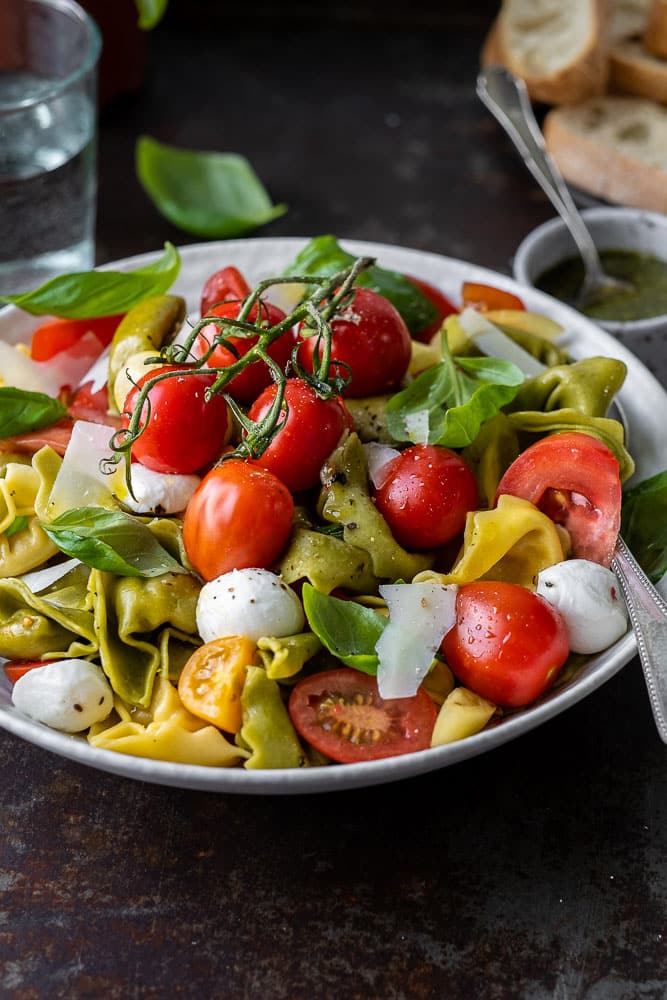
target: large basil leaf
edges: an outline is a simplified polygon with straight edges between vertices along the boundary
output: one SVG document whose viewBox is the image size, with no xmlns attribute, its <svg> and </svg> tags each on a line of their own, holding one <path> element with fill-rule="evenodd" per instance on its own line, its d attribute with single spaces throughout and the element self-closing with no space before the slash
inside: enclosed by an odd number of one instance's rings
<svg viewBox="0 0 667 1000">
<path fill-rule="evenodd" d="M 436 309 L 419 288 L 404 275 L 375 265 L 358 275 L 356 283 L 370 288 L 387 298 L 399 311 L 411 333 L 418 333 L 433 323 L 438 314 Z M 334 236 L 320 236 L 310 240 L 284 272 L 285 276 L 331 276 L 351 266 L 356 258 L 342 249 Z"/>
<path fill-rule="evenodd" d="M 470 358 L 462 357 L 452 358 L 443 334 L 443 357 L 440 363 L 427 369 L 403 390 L 392 397 L 386 406 L 386 425 L 391 436 L 397 441 L 436 444 L 454 448 L 466 447 L 474 441 L 483 423 L 495 415 L 514 398 L 525 377 L 522 371 L 514 364 L 490 357 Z"/>
<path fill-rule="evenodd" d="M 138 13 L 139 14 L 138 25 L 142 30 L 149 30 L 155 27 L 163 16 L 168 4 L 168 0 L 135 0 Z"/>
<path fill-rule="evenodd" d="M 667 471 L 663 471 L 626 491 L 623 498 L 622 517 L 622 533 L 626 542 L 651 581 L 656 584 L 667 571 Z"/>
<path fill-rule="evenodd" d="M 376 675 L 378 661 L 375 646 L 389 619 L 371 609 L 352 601 L 346 601 L 324 595 L 307 583 L 303 585 L 302 598 L 307 619 L 312 630 L 331 654 L 349 666 L 371 675 Z"/>
<path fill-rule="evenodd" d="M 60 275 L 48 281 L 37 289 L 17 295 L 0 296 L 0 302 L 11 303 L 34 315 L 53 315 L 68 319 L 91 318 L 124 313 L 138 303 L 149 297 L 162 294 L 170 288 L 180 271 L 180 257 L 175 247 L 167 242 L 162 256 L 153 263 L 128 272 L 106 271 L 91 271 Z"/>
<path fill-rule="evenodd" d="M 24 390 L 9 386 L 1 386 L 0 391 L 0 437 L 4 438 L 41 429 L 54 423 L 63 417 L 67 411 L 64 405 L 46 394 Z"/>
<path fill-rule="evenodd" d="M 189 233 L 209 239 L 239 236 L 284 214 L 287 209 L 285 205 L 273 205 L 265 189 L 247 160 L 238 154 L 192 151 L 163 144 L 144 135 L 136 143 L 136 168 L 140 182 L 160 213 L 173 224 Z"/>
<path fill-rule="evenodd" d="M 155 577 L 168 572 L 177 573 L 187 572 L 160 544 L 147 526 L 130 515 L 120 511 L 115 511 L 94 507 L 83 507 L 68 511 L 48 523 L 43 523 L 42 528 L 60 550 L 93 568 L 108 571 L 121 576 Z"/>
</svg>

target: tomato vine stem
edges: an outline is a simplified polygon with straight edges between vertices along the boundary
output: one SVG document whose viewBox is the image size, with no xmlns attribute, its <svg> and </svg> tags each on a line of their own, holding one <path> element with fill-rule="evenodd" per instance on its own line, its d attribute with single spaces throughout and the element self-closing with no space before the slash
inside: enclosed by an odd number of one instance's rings
<svg viewBox="0 0 667 1000">
<path fill-rule="evenodd" d="M 349 380 L 349 374 L 340 372 L 348 367 L 335 361 L 335 374 L 331 370 L 331 321 L 346 304 L 358 275 L 375 263 L 374 257 L 360 257 L 349 267 L 333 275 L 274 277 L 260 281 L 243 302 L 236 317 L 204 316 L 193 325 L 183 342 L 169 344 L 149 362 L 177 366 L 177 370 L 160 373 L 149 378 L 141 386 L 127 373 L 132 383 L 139 391 L 127 426 L 113 435 L 110 442 L 111 456 L 101 463 L 102 472 L 110 473 L 124 459 L 127 488 L 133 497 L 130 456 L 132 447 L 146 427 L 150 414 L 150 391 L 161 381 L 186 374 L 193 377 L 216 375 L 214 383 L 206 389 L 206 399 L 222 393 L 243 434 L 235 449 L 225 454 L 219 461 L 235 458 L 259 458 L 286 421 L 288 414 L 285 392 L 287 375 L 267 352 L 270 345 L 290 329 L 302 324 L 302 336 L 316 336 L 315 372 L 307 373 L 298 361 L 298 343 L 292 354 L 291 367 L 296 376 L 308 384 L 322 399 L 340 395 Z M 264 418 L 253 422 L 234 399 L 223 391 L 235 377 L 257 361 L 266 364 L 277 387 L 276 396 Z M 292 311 L 277 323 L 269 326 L 264 318 L 263 294 L 271 288 L 283 284 L 301 285 L 309 290 Z M 208 362 L 218 346 L 223 346 L 237 360 L 225 367 L 208 366 Z M 196 354 L 195 345 L 203 330 L 214 325 L 217 331 L 204 352 Z M 241 354 L 234 342 L 242 339 L 255 339 L 246 353 Z M 249 319 L 255 306 L 256 320 Z"/>
</svg>

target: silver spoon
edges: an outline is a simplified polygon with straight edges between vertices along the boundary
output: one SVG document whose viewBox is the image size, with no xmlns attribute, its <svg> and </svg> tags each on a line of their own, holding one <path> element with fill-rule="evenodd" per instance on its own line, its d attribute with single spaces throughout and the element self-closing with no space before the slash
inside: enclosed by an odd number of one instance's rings
<svg viewBox="0 0 667 1000">
<path fill-rule="evenodd" d="M 571 233 L 584 264 L 584 281 L 572 305 L 581 310 L 611 294 L 632 291 L 632 284 L 607 275 L 602 269 L 598 251 L 563 179 L 547 151 L 541 131 L 535 119 L 524 82 L 501 66 L 489 66 L 477 76 L 477 94 L 508 134 L 531 172 L 549 198 Z"/>
<path fill-rule="evenodd" d="M 524 83 L 503 68 L 492 66 L 479 73 L 476 93 L 503 126 L 518 149 L 527 165 L 569 228 L 584 262 L 585 278 L 577 303 L 579 307 L 612 291 L 626 291 L 632 286 L 606 275 L 601 268 L 598 252 L 562 178 L 547 152 L 541 132 L 535 120 Z M 611 567 L 617 578 L 626 602 L 658 732 L 663 742 L 667 743 L 667 604 L 649 580 L 619 534 Z"/>
</svg>

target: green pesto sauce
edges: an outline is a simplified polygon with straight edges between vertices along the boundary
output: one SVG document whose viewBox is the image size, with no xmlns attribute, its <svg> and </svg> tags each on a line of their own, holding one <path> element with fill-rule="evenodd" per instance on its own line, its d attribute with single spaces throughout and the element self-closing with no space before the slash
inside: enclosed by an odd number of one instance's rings
<svg viewBox="0 0 667 1000">
<path fill-rule="evenodd" d="M 632 321 L 667 314 L 667 263 L 650 254 L 624 250 L 602 250 L 600 256 L 603 270 L 610 275 L 630 282 L 633 287 L 630 291 L 605 292 L 603 299 L 589 305 L 581 311 L 591 318 L 613 321 Z M 540 275 L 536 282 L 536 287 L 565 302 L 573 303 L 583 282 L 584 272 L 582 260 L 577 257 L 564 260 Z"/>
</svg>

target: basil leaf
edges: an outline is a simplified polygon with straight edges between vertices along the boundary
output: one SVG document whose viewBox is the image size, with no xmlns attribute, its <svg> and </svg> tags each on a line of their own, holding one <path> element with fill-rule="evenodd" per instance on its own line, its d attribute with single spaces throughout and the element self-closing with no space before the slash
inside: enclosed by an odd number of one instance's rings
<svg viewBox="0 0 667 1000">
<path fill-rule="evenodd" d="M 148 136 L 138 138 L 135 155 L 137 174 L 142 185 L 160 213 L 172 223 L 187 232 L 205 238 L 225 238 L 242 235 L 286 213 L 286 205 L 273 205 L 265 189 L 247 159 L 237 154 L 186 150 L 160 143 Z"/>
<path fill-rule="evenodd" d="M 358 285 L 368 287 L 387 298 L 398 310 L 411 333 L 418 333 L 430 325 L 437 317 L 438 313 L 435 307 L 414 283 L 402 274 L 375 265 L 360 274 L 357 280 Z M 310 240 L 284 272 L 285 276 L 330 276 L 352 265 L 356 258 L 342 249 L 334 236 L 320 236 Z"/>
<path fill-rule="evenodd" d="M 376 675 L 378 661 L 375 646 L 389 620 L 377 612 L 353 601 L 345 601 L 325 595 L 307 583 L 303 585 L 302 597 L 306 616 L 312 630 L 329 652 L 348 666 L 371 675 Z"/>
<path fill-rule="evenodd" d="M 160 544 L 147 526 L 127 513 L 94 507 L 83 507 L 68 511 L 48 523 L 42 523 L 43 530 L 62 551 L 72 557 L 77 558 L 90 567 L 114 573 L 121 576 L 156 577 L 168 572 L 177 573 L 187 572 Z"/>
<path fill-rule="evenodd" d="M 168 4 L 168 0 L 136 0 L 136 6 L 139 14 L 138 25 L 142 30 L 149 30 L 155 27 L 164 14 Z"/>
<path fill-rule="evenodd" d="M 452 358 L 443 335 L 443 361 L 424 371 L 403 390 L 392 397 L 386 405 L 386 425 L 390 435 L 397 441 L 436 444 L 453 448 L 465 447 L 474 441 L 482 425 L 514 398 L 525 377 L 522 371 L 514 364 L 491 358 Z M 423 427 L 417 429 L 416 416 L 425 414 Z"/>
<path fill-rule="evenodd" d="M 623 499 L 621 531 L 626 542 L 651 581 L 657 584 L 667 571 L 667 470 L 642 482 L 625 492 Z"/>
<path fill-rule="evenodd" d="M 130 308 L 147 298 L 165 293 L 172 285 L 180 270 L 180 257 L 175 247 L 167 242 L 162 256 L 155 263 L 127 272 L 105 271 L 92 271 L 61 275 L 50 280 L 35 290 L 16 295 L 0 296 L 0 301 L 13 304 L 34 315 L 54 315 L 68 319 L 91 318 L 127 312 Z"/>
<path fill-rule="evenodd" d="M 67 413 L 66 407 L 59 401 L 43 393 L 24 390 L 9 386 L 0 386 L 0 437 L 5 438 L 28 432 L 39 430 L 56 422 Z"/>
<path fill-rule="evenodd" d="M 22 531 L 28 527 L 29 520 L 26 515 L 20 515 L 15 517 L 11 524 L 6 529 L 4 533 L 6 537 L 10 537 Z"/>
</svg>

